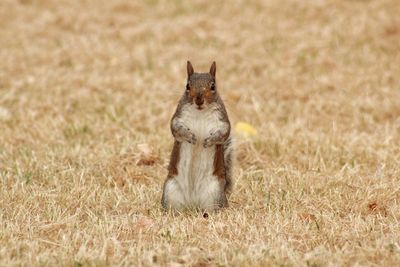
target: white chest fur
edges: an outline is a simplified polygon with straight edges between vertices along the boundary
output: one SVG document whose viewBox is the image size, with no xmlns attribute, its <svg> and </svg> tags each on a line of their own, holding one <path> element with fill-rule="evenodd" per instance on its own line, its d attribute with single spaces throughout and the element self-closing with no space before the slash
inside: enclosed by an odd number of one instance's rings
<svg viewBox="0 0 400 267">
<path fill-rule="evenodd" d="M 181 122 L 189 128 L 196 136 L 198 141 L 196 145 L 199 145 L 205 138 L 209 136 L 210 132 L 217 129 L 221 127 L 223 123 L 220 120 L 219 115 L 219 111 L 212 105 L 208 107 L 201 110 L 197 109 L 194 105 L 187 105 L 182 108 L 182 112 L 180 118 Z"/>
<path fill-rule="evenodd" d="M 213 175 L 214 169 L 214 160 L 216 148 L 215 145 L 204 149 L 203 144 L 204 139 L 208 137 L 210 133 L 223 125 L 219 118 L 218 110 L 211 108 L 200 110 L 191 105 L 183 108 L 180 118 L 181 122 L 185 125 L 195 134 L 197 141 L 195 145 L 185 142 L 181 143 L 180 152 L 180 159 L 177 168 L 179 173 L 175 178 L 180 188 L 180 202 L 185 206 L 196 206 L 202 208 L 211 208 L 216 203 L 215 199 L 218 197 L 220 188 L 218 178 Z"/>
</svg>

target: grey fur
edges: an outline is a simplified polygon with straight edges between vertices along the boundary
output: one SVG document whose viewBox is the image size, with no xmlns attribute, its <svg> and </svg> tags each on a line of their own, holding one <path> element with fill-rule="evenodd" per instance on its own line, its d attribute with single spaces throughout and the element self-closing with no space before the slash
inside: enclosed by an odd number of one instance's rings
<svg viewBox="0 0 400 267">
<path fill-rule="evenodd" d="M 233 156 L 232 140 L 230 135 L 231 125 L 224 104 L 218 93 L 217 83 L 215 78 L 216 68 L 215 61 L 211 67 L 210 73 L 195 73 L 193 67 L 189 61 L 188 64 L 188 74 L 187 87 L 194 91 L 196 96 L 204 97 L 204 89 L 212 90 L 212 103 L 216 103 L 215 107 L 220 115 L 220 120 L 226 123 L 226 129 L 216 131 L 203 141 L 203 147 L 209 147 L 213 145 L 223 145 L 223 152 L 224 156 L 223 160 L 224 176 L 225 179 L 221 180 L 221 192 L 216 204 L 219 208 L 228 206 L 227 194 L 229 196 L 232 190 L 233 184 L 232 174 Z M 170 124 L 172 134 L 175 139 L 175 146 L 180 142 L 186 141 L 192 144 L 197 143 L 196 137 L 190 130 L 190 129 L 179 123 L 178 119 L 181 114 L 183 106 L 188 104 L 193 105 L 197 104 L 195 97 L 191 96 L 186 89 L 179 102 Z M 162 206 L 165 209 L 169 208 L 164 195 L 165 192 L 163 188 Z M 170 178 L 169 174 L 166 182 Z M 173 157 L 171 153 L 171 161 Z M 164 183 L 164 189 L 166 183 Z"/>
</svg>

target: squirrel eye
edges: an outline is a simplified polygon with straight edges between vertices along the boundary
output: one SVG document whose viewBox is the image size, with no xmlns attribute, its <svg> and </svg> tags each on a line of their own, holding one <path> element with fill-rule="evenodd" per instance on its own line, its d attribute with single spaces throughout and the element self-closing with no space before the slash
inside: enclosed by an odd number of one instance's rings
<svg viewBox="0 0 400 267">
<path fill-rule="evenodd" d="M 189 83 L 187 83 L 186 88 L 187 91 L 191 90 L 190 89 Z"/>
<path fill-rule="evenodd" d="M 212 83 L 210 88 L 213 92 L 215 89 L 215 83 Z"/>
</svg>

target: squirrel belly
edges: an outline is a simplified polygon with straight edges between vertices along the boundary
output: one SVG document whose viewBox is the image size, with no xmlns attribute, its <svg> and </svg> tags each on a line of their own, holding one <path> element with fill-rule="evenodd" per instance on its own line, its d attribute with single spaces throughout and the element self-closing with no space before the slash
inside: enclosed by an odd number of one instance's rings
<svg viewBox="0 0 400 267">
<path fill-rule="evenodd" d="M 172 208 L 178 209 L 186 207 L 196 207 L 201 209 L 214 210 L 220 205 L 218 199 L 220 196 L 220 184 L 218 178 L 213 173 L 213 168 L 215 153 L 215 146 L 207 148 L 204 148 L 200 145 L 192 145 L 188 143 L 182 143 L 180 150 L 180 160 L 178 164 L 178 173 L 174 178 L 176 187 L 174 197 L 178 202 L 171 201 L 170 204 Z M 169 191 L 170 189 L 167 183 L 166 190 Z"/>
<path fill-rule="evenodd" d="M 176 163 L 176 174 L 165 182 L 164 188 L 163 207 L 168 208 L 178 209 L 192 207 L 209 210 L 214 210 L 227 205 L 227 202 L 224 190 L 225 180 L 220 174 L 224 175 L 224 152 L 223 145 L 213 145 L 209 147 L 204 147 L 202 141 L 210 135 L 210 132 L 216 131 L 224 127 L 224 123 L 220 120 L 219 112 L 216 106 L 211 105 L 207 109 L 199 110 L 192 105 L 185 105 L 179 117 L 180 122 L 190 128 L 197 138 L 197 142 L 194 145 L 184 141 L 174 146 L 178 146 L 179 159 Z M 222 158 L 218 164 L 218 157 Z"/>
</svg>

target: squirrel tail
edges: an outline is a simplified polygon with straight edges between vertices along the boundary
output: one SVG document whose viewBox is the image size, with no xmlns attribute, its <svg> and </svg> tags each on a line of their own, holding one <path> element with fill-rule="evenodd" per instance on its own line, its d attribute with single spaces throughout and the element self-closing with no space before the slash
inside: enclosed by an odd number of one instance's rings
<svg viewBox="0 0 400 267">
<path fill-rule="evenodd" d="M 224 155 L 225 175 L 225 186 L 224 190 L 228 197 L 231 193 L 233 188 L 234 183 L 233 178 L 233 163 L 234 165 L 233 159 L 234 161 L 233 150 L 232 138 L 231 136 L 225 141 L 224 146 Z"/>
</svg>

